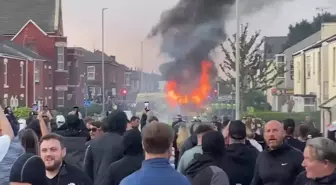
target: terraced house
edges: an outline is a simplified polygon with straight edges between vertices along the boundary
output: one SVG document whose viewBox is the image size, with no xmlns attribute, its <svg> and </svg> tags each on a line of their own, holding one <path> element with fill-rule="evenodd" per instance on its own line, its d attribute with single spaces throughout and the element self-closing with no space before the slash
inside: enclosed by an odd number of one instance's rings
<svg viewBox="0 0 336 185">
<path fill-rule="evenodd" d="M 336 119 L 336 23 L 323 23 L 320 31 L 311 36 L 315 38 L 315 42 L 305 48 L 298 51 L 293 54 L 294 70 L 294 92 L 296 95 L 296 104 L 306 109 L 303 111 L 314 110 L 321 110 L 321 130 L 325 131 L 326 127 L 324 127 Z"/>
<path fill-rule="evenodd" d="M 28 69 L 32 69 L 34 72 L 34 77 L 33 84 L 35 91 L 30 99 L 41 104 L 46 104 L 51 107 L 64 106 L 66 99 L 65 95 L 68 90 L 68 69 L 66 61 L 66 53 L 67 39 L 63 34 L 63 26 L 61 0 L 50 0 L 46 1 L 34 0 L 27 1 L 13 0 L 0 0 L 0 32 L 4 38 L 19 46 L 27 48 L 36 54 L 46 59 L 44 60 L 33 60 L 28 63 Z M 2 60 L 3 66 L 7 60 L 7 58 Z"/>
</svg>

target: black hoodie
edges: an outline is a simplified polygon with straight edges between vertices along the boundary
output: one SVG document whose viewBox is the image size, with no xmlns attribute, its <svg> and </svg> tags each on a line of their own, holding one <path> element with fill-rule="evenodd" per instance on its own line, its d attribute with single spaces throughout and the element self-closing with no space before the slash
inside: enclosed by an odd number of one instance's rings
<svg viewBox="0 0 336 185">
<path fill-rule="evenodd" d="M 306 176 L 306 171 L 302 172 L 298 175 L 294 184 L 295 185 L 336 185 L 336 172 L 335 172 L 328 176 L 320 178 L 312 179 L 308 179 Z"/>
<path fill-rule="evenodd" d="M 224 169 L 227 164 L 227 160 L 225 154 L 225 149 L 224 138 L 221 133 L 216 131 L 205 133 L 202 139 L 202 146 L 203 154 L 195 154 L 194 159 L 189 166 L 185 170 L 186 175 L 191 182 L 192 185 L 208 185 L 212 184 L 214 179 L 218 178 L 216 184 L 223 185 L 229 184 L 227 175 L 224 171 Z"/>
<path fill-rule="evenodd" d="M 91 145 L 87 148 L 85 157 L 84 168 L 85 172 L 92 178 L 95 185 L 101 185 L 105 177 L 106 171 L 111 164 L 116 161 L 123 157 L 124 148 L 123 150 L 122 139 L 123 139 L 122 135 L 126 130 L 126 126 L 128 122 L 127 115 L 122 111 L 116 111 L 111 114 L 106 119 L 108 127 L 108 132 L 101 137 L 92 141 Z"/>
<path fill-rule="evenodd" d="M 227 166 L 231 167 L 226 169 L 226 172 L 229 178 L 231 184 L 235 185 L 236 184 L 246 185 L 250 185 L 253 177 L 256 160 L 258 156 L 259 152 L 256 148 L 250 145 L 244 144 L 231 144 L 226 147 L 226 150 L 229 164 L 227 164 Z"/>
<path fill-rule="evenodd" d="M 121 159 L 111 164 L 107 172 L 106 178 L 104 182 L 104 185 L 119 185 L 122 179 L 123 179 L 134 172 L 140 169 L 141 167 L 142 162 L 144 159 L 144 157 L 141 140 L 141 134 L 138 130 L 132 129 L 130 130 L 125 132 L 123 140 L 124 152 L 124 157 Z"/>
</svg>

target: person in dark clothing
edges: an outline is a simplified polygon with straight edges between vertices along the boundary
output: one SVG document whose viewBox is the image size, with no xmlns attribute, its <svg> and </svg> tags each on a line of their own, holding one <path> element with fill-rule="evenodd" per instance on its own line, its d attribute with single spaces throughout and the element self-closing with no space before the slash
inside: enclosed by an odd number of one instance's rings
<svg viewBox="0 0 336 185">
<path fill-rule="evenodd" d="M 296 176 L 304 170 L 301 165 L 303 160 L 303 153 L 284 142 L 284 138 L 285 132 L 282 124 L 277 121 L 273 120 L 268 122 L 265 126 L 264 131 L 264 137 L 267 144 L 268 148 L 259 154 L 255 167 L 253 179 L 250 185 L 293 185 L 295 180 Z"/>
<path fill-rule="evenodd" d="M 123 179 L 134 172 L 140 169 L 141 167 L 142 162 L 144 159 L 144 155 L 141 140 L 141 134 L 138 130 L 132 129 L 125 132 L 123 139 L 124 153 L 124 157 L 121 159 L 111 164 L 107 172 L 106 179 L 106 180 L 103 185 L 119 185 L 122 179 Z"/>
<path fill-rule="evenodd" d="M 222 123 L 219 121 L 217 116 L 213 116 L 212 119 L 212 123 L 216 128 L 217 131 L 221 131 L 223 128 Z"/>
<path fill-rule="evenodd" d="M 129 123 L 128 124 L 130 128 L 135 129 L 139 131 L 140 118 L 136 116 L 132 116 Z"/>
<path fill-rule="evenodd" d="M 299 174 L 296 179 L 294 185 L 306 185 L 310 184 L 317 185 L 336 185 L 336 143 L 329 139 L 321 137 L 308 140 L 304 152 L 304 160 L 302 164 L 305 168 L 305 171 Z"/>
<path fill-rule="evenodd" d="M 85 156 L 85 152 L 86 148 L 85 144 L 89 136 L 89 132 L 84 123 L 81 119 L 79 119 L 78 115 L 71 115 L 73 114 L 66 116 L 66 122 L 53 133 L 63 136 L 64 143 L 67 150 L 67 154 L 64 160 L 68 164 L 74 166 L 78 168 L 83 169 L 83 164 Z"/>
<path fill-rule="evenodd" d="M 286 119 L 283 121 L 284 129 L 286 133 L 285 141 L 291 146 L 292 146 L 297 149 L 303 152 L 303 151 L 305 147 L 305 143 L 295 138 L 294 137 L 295 125 L 295 121 L 292 119 Z"/>
<path fill-rule="evenodd" d="M 108 126 L 108 132 L 101 137 L 93 141 L 89 147 L 87 148 L 86 153 L 84 164 L 84 170 L 89 176 L 93 181 L 95 185 L 99 185 L 102 184 L 106 170 L 112 163 L 122 158 L 123 156 L 122 136 L 126 130 L 126 127 L 128 122 L 127 115 L 122 111 L 116 111 L 111 114 L 106 119 Z"/>
<path fill-rule="evenodd" d="M 40 144 L 40 155 L 44 163 L 46 172 L 47 179 L 50 185 L 67 185 L 72 184 L 89 185 L 93 184 L 91 180 L 82 170 L 71 165 L 65 162 L 63 158 L 67 155 L 66 153 L 65 144 L 62 136 L 52 133 L 45 135 L 41 137 Z"/>
<path fill-rule="evenodd" d="M 142 131 L 143 127 L 145 127 L 147 123 L 148 116 L 147 115 L 148 111 L 144 110 L 143 114 L 142 115 L 140 121 L 140 125 Z"/>
<path fill-rule="evenodd" d="M 247 143 L 246 136 L 246 127 L 243 122 L 239 120 L 231 121 L 228 129 L 229 131 L 228 136 L 229 134 L 229 144 L 226 148 L 228 160 L 228 164 L 229 168 L 227 168 L 226 172 L 229 178 L 230 184 L 250 185 L 253 178 L 254 171 L 256 160 L 260 152 L 252 145 Z"/>
<path fill-rule="evenodd" d="M 203 154 L 195 154 L 194 159 L 188 166 L 185 171 L 187 177 L 190 181 L 192 185 L 230 185 L 229 180 L 227 175 L 223 169 L 226 164 L 227 166 L 227 161 L 225 155 L 225 148 L 224 139 L 223 135 L 219 132 L 215 131 L 211 131 L 204 134 L 202 138 L 202 146 Z"/>
</svg>

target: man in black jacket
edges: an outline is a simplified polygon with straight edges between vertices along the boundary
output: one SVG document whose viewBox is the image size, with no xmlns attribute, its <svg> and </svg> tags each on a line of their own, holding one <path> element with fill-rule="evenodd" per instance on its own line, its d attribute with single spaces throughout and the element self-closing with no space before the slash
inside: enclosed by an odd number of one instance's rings
<svg viewBox="0 0 336 185">
<path fill-rule="evenodd" d="M 251 185 L 280 185 L 284 184 L 289 185 L 293 185 L 296 177 L 303 169 L 301 165 L 303 160 L 303 153 L 284 142 L 285 133 L 283 125 L 279 121 L 272 120 L 267 123 L 264 128 L 264 138 L 268 146 L 268 148 L 259 154 L 257 160 L 253 179 Z"/>
<path fill-rule="evenodd" d="M 247 144 L 246 137 L 246 127 L 243 122 L 239 120 L 231 121 L 228 130 L 229 140 L 229 144 L 226 149 L 227 150 L 228 164 L 226 164 L 230 167 L 225 170 L 229 178 L 230 184 L 250 185 L 253 177 L 256 160 L 258 156 L 259 152 L 255 147 L 250 144 Z"/>
<path fill-rule="evenodd" d="M 144 159 L 144 155 L 142 147 L 141 133 L 137 130 L 136 129 L 133 129 L 126 131 L 123 138 L 124 154 L 123 158 L 111 164 L 109 167 L 104 184 L 105 185 L 119 185 L 122 179 L 123 179 L 134 172 L 140 169 L 141 167 L 142 162 Z"/>
<path fill-rule="evenodd" d="M 285 139 L 289 145 L 303 152 L 303 151 L 305 147 L 305 143 L 295 138 L 294 137 L 295 125 L 295 121 L 292 119 L 285 119 L 283 122 L 286 135 Z"/>
<path fill-rule="evenodd" d="M 98 139 L 93 141 L 89 147 L 87 148 L 86 153 L 84 165 L 84 169 L 87 174 L 92 178 L 95 185 L 100 185 L 104 182 L 104 177 L 109 166 L 114 162 L 122 158 L 123 156 L 122 135 L 126 131 L 126 127 L 128 122 L 127 115 L 122 111 L 115 111 L 107 117 L 108 131 L 105 135 Z"/>
</svg>

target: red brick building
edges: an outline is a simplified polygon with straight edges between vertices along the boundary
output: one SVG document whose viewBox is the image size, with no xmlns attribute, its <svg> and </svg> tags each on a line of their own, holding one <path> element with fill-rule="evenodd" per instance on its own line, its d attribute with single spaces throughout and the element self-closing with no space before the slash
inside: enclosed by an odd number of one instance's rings
<svg viewBox="0 0 336 185">
<path fill-rule="evenodd" d="M 82 48 L 67 48 L 67 38 L 63 33 L 63 24 L 61 0 L 31 0 L 27 1 L 17 0 L 9 0 L 11 1 L 0 0 L 0 32 L 5 39 L 35 54 L 35 57 L 30 57 L 24 64 L 28 70 L 27 74 L 27 83 L 32 83 L 26 88 L 14 88 L 12 94 L 17 90 L 21 96 L 24 90 L 28 92 L 24 95 L 28 97 L 24 105 L 29 106 L 33 102 L 37 102 L 48 105 L 51 108 L 64 107 L 68 107 L 76 105 L 81 106 L 85 97 L 89 94 L 100 100 L 103 94 L 107 97 L 118 97 L 119 93 L 125 86 L 125 71 L 127 67 L 118 63 L 114 56 L 109 56 L 105 54 L 105 92 L 102 92 L 101 52 L 97 50 L 93 52 L 88 51 Z M 20 63 L 12 62 L 8 69 L 13 70 L 13 75 L 11 80 L 19 82 L 19 77 L 16 73 L 20 70 Z M 0 98 L 2 93 L 6 91 L 0 89 Z M 0 66 L 3 63 L 0 59 Z M 13 59 L 9 59 L 9 63 Z"/>
<path fill-rule="evenodd" d="M 68 89 L 68 67 L 65 61 L 66 61 L 65 52 L 67 44 L 67 40 L 63 33 L 61 0 L 51 0 L 45 1 L 35 0 L 25 1 L 13 0 L 11 1 L 1 1 L 0 12 L 0 17 L 6 17 L 6 19 L 0 19 L 0 32 L 6 38 L 17 44 L 28 48 L 47 59 L 43 61 L 35 61 L 28 64 L 35 73 L 34 85 L 36 90 L 32 98 L 42 104 L 46 104 L 50 107 L 64 106 Z"/>
<path fill-rule="evenodd" d="M 14 107 L 25 106 L 31 106 L 34 101 L 33 97 L 36 96 L 46 95 L 46 100 L 48 100 L 47 92 L 44 90 L 39 90 L 40 86 L 33 82 L 39 82 L 41 78 L 40 74 L 36 74 L 34 80 L 34 65 L 45 62 L 47 59 L 23 47 L 6 40 L 0 40 L 0 75 L 1 73 L 0 82 L 1 86 L 0 87 L 0 104 L 4 106 L 10 106 Z"/>
</svg>

